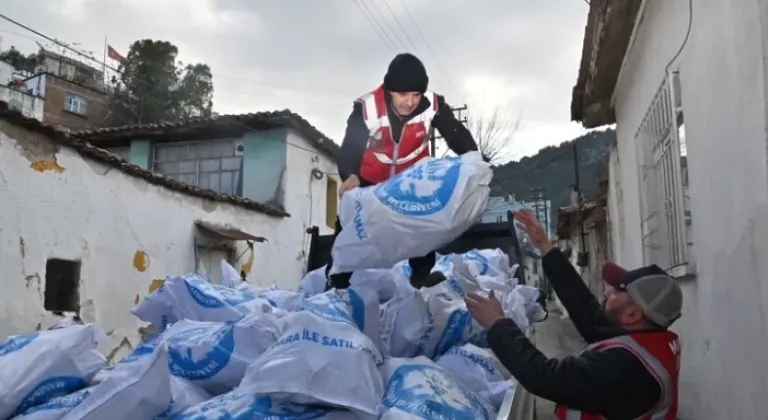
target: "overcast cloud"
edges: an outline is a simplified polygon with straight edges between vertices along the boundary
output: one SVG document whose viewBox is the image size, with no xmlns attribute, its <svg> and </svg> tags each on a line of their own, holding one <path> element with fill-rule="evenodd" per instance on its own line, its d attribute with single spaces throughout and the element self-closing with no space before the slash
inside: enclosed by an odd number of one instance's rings
<svg viewBox="0 0 768 420">
<path fill-rule="evenodd" d="M 406 49 L 423 59 L 430 75 L 432 89 L 445 95 L 451 105 L 469 104 L 469 113 L 487 113 L 498 107 L 513 119 L 520 113 L 523 121 L 513 148 L 517 156 L 530 154 L 543 147 L 573 138 L 584 132 L 577 123 L 570 123 L 570 91 L 576 79 L 588 6 L 584 0 L 317 0 L 1 0 L 0 9 L 2 13 L 49 36 L 80 45 L 101 59 L 105 40 L 124 56 L 133 40 L 147 38 L 167 40 L 179 46 L 181 61 L 209 63 L 214 75 L 214 110 L 226 114 L 290 108 L 340 143 L 353 98 L 378 86 L 394 53 L 363 14 L 363 10 L 379 21 L 400 52 Z M 2 49 L 14 45 L 27 54 L 36 51 L 35 35 L 1 20 Z M 419 30 L 436 57 L 431 54 Z"/>
</svg>

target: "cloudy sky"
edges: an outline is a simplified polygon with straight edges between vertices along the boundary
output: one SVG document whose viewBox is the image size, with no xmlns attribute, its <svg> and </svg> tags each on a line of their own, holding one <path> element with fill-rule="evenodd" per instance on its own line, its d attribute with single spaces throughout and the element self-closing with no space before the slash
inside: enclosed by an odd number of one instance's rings
<svg viewBox="0 0 768 420">
<path fill-rule="evenodd" d="M 133 40 L 148 38 L 166 40 L 177 45 L 183 62 L 204 62 L 211 66 L 214 76 L 214 109 L 225 114 L 291 108 L 335 140 L 340 142 L 353 98 L 378 86 L 395 52 L 412 51 L 424 61 L 430 75 L 432 89 L 445 95 L 450 105 L 468 104 L 470 118 L 483 118 L 496 108 L 511 121 L 521 115 L 521 124 L 511 150 L 516 157 L 531 154 L 540 148 L 573 138 L 583 132 L 578 124 L 569 122 L 570 92 L 576 78 L 588 5 L 582 0 L 323 0 L 1 0 L 0 12 L 53 38 L 79 45 L 100 58 L 103 54 L 105 40 L 124 56 Z M 35 35 L 4 21 L 0 21 L 3 50 L 12 44 L 27 54 L 36 51 Z"/>
</svg>

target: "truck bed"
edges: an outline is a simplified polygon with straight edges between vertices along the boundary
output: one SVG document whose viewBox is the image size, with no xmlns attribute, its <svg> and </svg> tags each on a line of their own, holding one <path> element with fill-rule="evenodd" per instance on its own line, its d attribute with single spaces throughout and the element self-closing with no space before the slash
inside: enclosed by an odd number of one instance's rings
<svg viewBox="0 0 768 420">
<path fill-rule="evenodd" d="M 512 217 L 512 212 L 508 212 L 507 221 L 501 222 L 474 225 L 459 238 L 438 250 L 439 254 L 462 253 L 467 252 L 473 249 L 492 249 L 499 248 L 509 256 L 510 264 L 520 264 L 516 276 L 521 284 L 526 284 L 526 277 L 522 260 L 522 255 Z M 509 390 L 505 396 L 498 415 L 497 420 L 534 420 L 534 396 L 518 384 L 514 390 Z M 333 242 L 333 235 L 319 235 L 319 229 L 315 226 L 310 229 L 311 238 L 310 249 L 308 257 L 307 272 L 322 267 L 328 262 Z M 535 342 L 535 326 L 532 325 L 527 333 L 531 341 Z"/>
</svg>

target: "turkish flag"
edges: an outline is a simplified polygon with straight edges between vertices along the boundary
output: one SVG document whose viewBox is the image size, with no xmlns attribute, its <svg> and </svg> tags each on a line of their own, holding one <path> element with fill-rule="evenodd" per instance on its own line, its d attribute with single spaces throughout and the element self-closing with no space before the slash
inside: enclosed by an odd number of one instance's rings
<svg viewBox="0 0 768 420">
<path fill-rule="evenodd" d="M 122 62 L 123 62 L 127 59 L 121 55 L 112 47 L 108 45 L 107 50 L 107 56 L 111 59 L 116 60 Z"/>
</svg>

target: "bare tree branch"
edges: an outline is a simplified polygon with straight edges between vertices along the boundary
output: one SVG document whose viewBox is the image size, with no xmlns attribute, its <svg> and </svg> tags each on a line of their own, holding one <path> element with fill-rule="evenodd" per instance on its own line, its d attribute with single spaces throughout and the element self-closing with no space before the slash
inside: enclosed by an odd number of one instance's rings
<svg viewBox="0 0 768 420">
<path fill-rule="evenodd" d="M 478 145 L 479 150 L 487 157 L 492 165 L 500 165 L 508 162 L 513 158 L 511 147 L 513 143 L 515 134 L 519 128 L 522 120 L 522 116 L 518 114 L 516 118 L 511 119 L 497 108 L 489 115 L 468 118 L 468 127 Z"/>
</svg>

